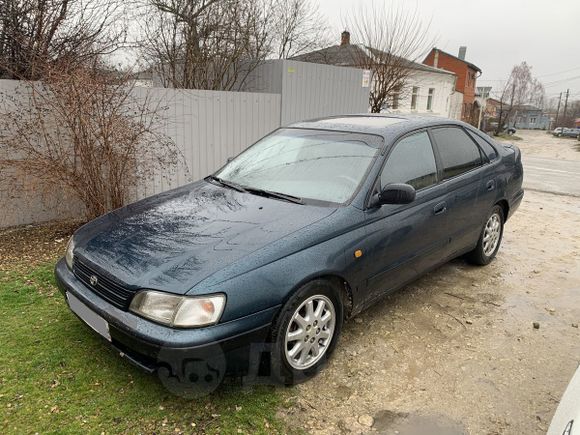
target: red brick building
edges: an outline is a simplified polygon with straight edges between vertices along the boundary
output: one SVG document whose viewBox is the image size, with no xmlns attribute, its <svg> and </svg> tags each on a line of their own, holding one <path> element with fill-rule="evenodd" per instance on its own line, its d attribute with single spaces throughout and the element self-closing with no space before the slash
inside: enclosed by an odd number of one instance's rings
<svg viewBox="0 0 580 435">
<path fill-rule="evenodd" d="M 452 55 L 434 47 L 423 62 L 426 65 L 446 70 L 455 73 L 457 77 L 456 84 L 456 91 L 463 95 L 463 101 L 461 109 L 461 119 L 466 122 L 476 125 L 479 114 L 479 107 L 475 101 L 476 91 L 476 80 L 481 74 L 481 69 L 475 65 L 465 60 L 466 51 L 466 47 L 460 47 L 458 56 Z"/>
</svg>

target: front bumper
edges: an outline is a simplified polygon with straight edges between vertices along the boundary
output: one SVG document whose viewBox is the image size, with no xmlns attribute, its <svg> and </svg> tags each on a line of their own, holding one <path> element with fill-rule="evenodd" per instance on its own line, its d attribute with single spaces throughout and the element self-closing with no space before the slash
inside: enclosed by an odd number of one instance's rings
<svg viewBox="0 0 580 435">
<path fill-rule="evenodd" d="M 67 266 L 63 258 L 55 266 L 55 277 L 60 290 L 64 295 L 68 292 L 74 295 L 91 310 L 100 316 L 108 323 L 112 346 L 124 357 L 145 371 L 152 373 L 163 367 L 165 372 L 169 371 L 170 375 L 182 379 L 188 378 L 188 367 L 201 363 L 217 367 L 222 375 L 227 374 L 247 373 L 251 369 L 250 364 L 260 359 L 251 353 L 261 349 L 268 336 L 271 323 L 280 306 L 277 306 L 231 321 L 197 329 L 176 329 L 157 324 L 116 307 L 99 297 L 77 279 Z"/>
</svg>

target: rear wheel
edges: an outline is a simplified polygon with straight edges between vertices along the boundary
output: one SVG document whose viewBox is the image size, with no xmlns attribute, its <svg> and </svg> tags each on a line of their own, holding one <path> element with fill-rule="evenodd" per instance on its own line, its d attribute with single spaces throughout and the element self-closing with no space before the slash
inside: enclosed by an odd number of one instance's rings
<svg viewBox="0 0 580 435">
<path fill-rule="evenodd" d="M 499 249 L 503 235 L 504 217 L 502 208 L 496 204 L 492 210 L 483 228 L 477 245 L 475 249 L 467 254 L 466 258 L 471 262 L 478 265 L 488 265 L 496 255 Z"/>
<path fill-rule="evenodd" d="M 343 311 L 339 291 L 329 282 L 320 280 L 308 283 L 296 292 L 285 305 L 274 325 L 272 330 L 273 350 L 271 356 L 271 366 L 272 374 L 279 382 L 290 385 L 302 382 L 312 377 L 323 368 L 335 347 L 342 327 Z"/>
</svg>

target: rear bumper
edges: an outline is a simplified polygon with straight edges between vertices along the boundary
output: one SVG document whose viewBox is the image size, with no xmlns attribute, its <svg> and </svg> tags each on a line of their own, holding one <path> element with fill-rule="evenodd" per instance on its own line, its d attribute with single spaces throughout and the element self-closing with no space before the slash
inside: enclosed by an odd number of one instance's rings
<svg viewBox="0 0 580 435">
<path fill-rule="evenodd" d="M 522 188 L 511 200 L 509 206 L 509 214 L 506 218 L 506 220 L 512 216 L 519 207 L 523 199 L 524 195 L 524 191 Z"/>
<path fill-rule="evenodd" d="M 186 379 L 188 375 L 188 367 L 202 363 L 216 367 L 222 375 L 244 373 L 251 369 L 250 362 L 256 360 L 256 356 L 251 354 L 253 350 L 261 348 L 268 336 L 272 320 L 280 306 L 273 307 L 242 318 L 208 327 L 195 329 L 175 329 L 154 323 L 129 312 L 117 308 L 98 296 L 77 279 L 67 266 L 63 258 L 55 266 L 55 275 L 58 286 L 63 295 L 68 292 L 74 295 L 91 310 L 100 316 L 108 323 L 112 346 L 125 358 L 138 367 L 150 373 L 156 372 L 162 367 L 167 369 L 171 376 Z"/>
</svg>

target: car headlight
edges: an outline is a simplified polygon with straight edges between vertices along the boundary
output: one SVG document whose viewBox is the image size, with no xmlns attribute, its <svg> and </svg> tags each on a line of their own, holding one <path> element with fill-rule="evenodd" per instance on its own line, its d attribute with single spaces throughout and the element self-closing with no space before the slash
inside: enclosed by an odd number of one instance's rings
<svg viewBox="0 0 580 435">
<path fill-rule="evenodd" d="M 179 328 L 198 327 L 214 324 L 219 320 L 223 311 L 225 304 L 225 295 L 219 294 L 208 296 L 181 296 L 150 290 L 144 290 L 135 295 L 130 305 L 130 310 L 137 314 L 156 322 L 166 325 Z"/>
<path fill-rule="evenodd" d="M 73 266 L 73 261 L 75 245 L 73 237 L 71 237 L 67 245 L 65 257 L 65 261 L 68 267 L 72 270 Z"/>
</svg>

